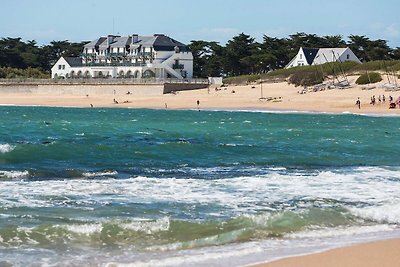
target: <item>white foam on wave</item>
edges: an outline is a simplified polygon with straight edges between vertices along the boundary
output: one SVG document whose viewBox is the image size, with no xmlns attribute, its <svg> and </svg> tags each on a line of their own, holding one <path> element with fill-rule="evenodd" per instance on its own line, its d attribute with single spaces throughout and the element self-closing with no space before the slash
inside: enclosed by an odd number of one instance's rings
<svg viewBox="0 0 400 267">
<path fill-rule="evenodd" d="M 294 239 L 297 238 L 307 239 L 324 238 L 337 237 L 350 236 L 366 234 L 370 234 L 386 232 L 392 231 L 396 230 L 396 227 L 387 224 L 383 224 L 384 225 L 361 226 L 341 227 L 312 230 L 308 230 L 294 233 L 287 234 L 286 237 Z"/>
<path fill-rule="evenodd" d="M 120 203 L 176 203 L 196 207 L 200 205 L 216 207 L 218 212 L 214 209 L 209 209 L 207 216 L 216 217 L 220 214 L 234 217 L 246 214 L 268 213 L 278 209 L 287 209 L 286 203 L 293 199 L 297 200 L 292 208 L 305 209 L 318 205 L 318 207 L 335 207 L 339 205 L 359 217 L 385 223 L 399 223 L 400 213 L 400 196 L 397 189 L 400 181 L 400 168 L 364 167 L 333 171 L 298 172 L 276 167 L 276 169 L 269 169 L 268 173 L 256 176 L 249 176 L 221 179 L 188 179 L 141 177 L 117 180 L 113 179 L 91 180 L 93 179 L 47 181 L 30 181 L 26 183 L 4 183 L 0 190 L 0 196 L 16 196 L 16 200 L 8 201 L 6 197 L 0 197 L 1 202 L 11 206 L 53 206 L 52 198 L 47 198 L 42 196 L 65 196 L 74 195 L 80 203 L 96 203 L 96 205 L 107 205 L 116 201 Z M 110 176 L 117 175 L 115 171 L 86 174 L 93 176 Z M 126 226 L 135 229 L 143 227 L 134 223 Z M 216 171 L 205 168 L 204 173 Z M 268 218 L 259 217 L 260 223 Z M 146 231 L 152 231 L 150 225 Z M 202 172 L 200 167 L 196 172 Z M 22 175 L 28 175 L 27 171 Z"/>
<path fill-rule="evenodd" d="M 351 208 L 350 211 L 357 216 L 362 218 L 371 220 L 382 223 L 396 224 L 400 224 L 400 203 L 390 203 L 392 204 L 362 208 Z"/>
<path fill-rule="evenodd" d="M 118 175 L 118 172 L 116 171 L 105 171 L 101 172 L 86 172 L 82 174 L 85 177 L 91 177 L 108 176 L 114 176 Z"/>
<path fill-rule="evenodd" d="M 120 223 L 119 226 L 124 229 L 136 231 L 140 232 L 144 232 L 148 234 L 152 234 L 152 233 L 164 231 L 168 231 L 170 227 L 170 221 L 168 217 L 163 217 L 163 218 L 153 221 L 147 221 L 149 220 L 143 221 L 134 221 L 127 223 Z"/>
<path fill-rule="evenodd" d="M 251 254 L 263 252 L 261 248 L 245 244 L 241 244 L 235 246 L 230 249 L 226 249 L 223 247 L 213 247 L 212 250 L 203 249 L 186 251 L 188 252 L 185 254 L 171 255 L 167 255 L 163 257 L 153 258 L 146 260 L 139 260 L 128 262 L 109 262 L 104 265 L 107 267 L 136 267 L 181 266 L 211 266 L 215 265 L 222 266 L 239 266 L 235 260 L 240 260 Z"/>
<path fill-rule="evenodd" d="M 0 153 L 4 154 L 12 151 L 12 149 L 13 151 L 15 147 L 8 144 L 0 144 Z"/>
<path fill-rule="evenodd" d="M 103 228 L 102 224 L 98 223 L 93 223 L 95 224 L 76 224 L 62 225 L 58 225 L 58 227 L 62 228 L 74 233 L 84 235 L 90 235 L 101 232 Z"/>
<path fill-rule="evenodd" d="M 25 178 L 29 176 L 29 172 L 25 170 L 26 171 L 1 171 L 0 169 L 0 177 L 3 177 L 11 179 Z"/>
</svg>

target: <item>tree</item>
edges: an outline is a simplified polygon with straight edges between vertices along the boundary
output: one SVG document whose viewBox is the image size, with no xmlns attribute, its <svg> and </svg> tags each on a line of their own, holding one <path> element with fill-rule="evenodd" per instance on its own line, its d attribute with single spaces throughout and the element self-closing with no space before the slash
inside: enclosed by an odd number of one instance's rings
<svg viewBox="0 0 400 267">
<path fill-rule="evenodd" d="M 226 46 L 223 65 L 228 75 L 238 75 L 247 74 L 251 73 L 252 67 L 252 63 L 248 60 L 240 60 L 242 59 L 251 56 L 254 51 L 256 47 L 254 41 L 256 39 L 249 37 L 251 36 L 242 33 L 237 36 L 233 37 L 233 39 L 228 41 Z"/>
<path fill-rule="evenodd" d="M 222 68 L 221 64 L 222 56 L 222 48 L 217 42 L 197 41 L 192 41 L 189 45 L 193 55 L 194 61 L 193 69 L 195 77 L 200 77 L 221 76 L 222 74 Z"/>
<path fill-rule="evenodd" d="M 323 47 L 330 47 L 343 48 L 347 46 L 346 42 L 344 41 L 342 36 L 340 35 L 336 35 L 330 36 L 328 35 L 323 37 L 323 43 L 324 43 Z"/>
<path fill-rule="evenodd" d="M 289 47 L 288 40 L 284 38 L 282 39 L 270 37 L 264 35 L 263 39 L 263 43 L 260 45 L 263 50 L 262 58 L 263 66 L 263 70 L 266 71 L 278 69 L 285 67 L 292 57 L 288 52 Z M 292 53 L 294 57 L 295 54 Z"/>
<path fill-rule="evenodd" d="M 370 39 L 364 36 L 354 35 L 350 35 L 349 37 L 350 41 L 348 44 L 349 48 L 356 54 L 361 61 L 365 61 L 368 59 L 367 52 L 366 53 Z"/>
</svg>

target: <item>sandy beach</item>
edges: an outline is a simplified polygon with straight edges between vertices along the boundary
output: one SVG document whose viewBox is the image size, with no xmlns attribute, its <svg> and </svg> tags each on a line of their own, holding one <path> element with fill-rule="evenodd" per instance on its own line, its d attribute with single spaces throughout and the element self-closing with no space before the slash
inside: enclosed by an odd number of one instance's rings
<svg viewBox="0 0 400 267">
<path fill-rule="evenodd" d="M 115 89 L 105 85 L 101 88 L 88 90 L 78 87 L 61 92 L 57 89 L 53 92 L 48 89 L 43 91 L 27 92 L 23 90 L 19 92 L 12 92 L 12 90 L 3 90 L 0 86 L 0 105 L 29 105 L 52 106 L 81 107 L 101 107 L 173 109 L 194 109 L 253 110 L 276 110 L 343 113 L 344 112 L 365 114 L 400 114 L 400 109 L 389 109 L 389 95 L 395 100 L 400 96 L 400 91 L 387 91 L 381 86 L 384 82 L 374 85 L 374 89 L 367 90 L 365 86 L 354 85 L 350 88 L 344 89 L 329 89 L 315 92 L 310 88 L 306 88 L 305 93 L 299 94 L 303 89 L 283 82 L 278 83 L 268 83 L 221 87 L 188 91 L 181 91 L 174 94 L 147 93 L 143 90 L 132 90 L 129 85 L 119 86 Z M 376 97 L 376 105 L 370 104 L 372 95 Z M 360 98 L 361 104 L 360 110 L 356 104 L 357 98 Z M 73 94 L 64 92 L 73 90 Z M 385 95 L 385 101 L 382 100 Z M 196 105 L 199 100 L 199 106 Z"/>
<path fill-rule="evenodd" d="M 400 256 L 399 252 L 400 244 L 400 240 L 396 239 L 394 240 L 389 240 L 351 246 L 352 247 L 339 248 L 320 253 L 302 256 L 288 258 L 265 264 L 257 265 L 255 267 L 315 267 L 375 267 L 389 267 L 400 266 Z"/>
</svg>

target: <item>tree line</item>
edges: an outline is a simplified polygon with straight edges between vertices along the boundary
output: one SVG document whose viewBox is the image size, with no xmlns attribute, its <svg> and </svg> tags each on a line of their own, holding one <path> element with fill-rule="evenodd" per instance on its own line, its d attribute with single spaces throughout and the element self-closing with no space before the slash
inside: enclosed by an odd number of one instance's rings
<svg viewBox="0 0 400 267">
<path fill-rule="evenodd" d="M 386 40 L 370 40 L 367 36 L 353 35 L 349 35 L 347 43 L 341 35 L 325 36 L 319 36 L 314 34 L 298 33 L 291 35 L 286 38 L 276 38 L 263 35 L 263 42 L 257 42 L 250 36 L 242 33 L 230 39 L 224 47 L 215 42 L 199 41 L 192 41 L 189 45 L 193 53 L 194 59 L 194 75 L 199 77 L 218 76 L 226 76 L 230 77 L 234 76 L 265 73 L 274 70 L 284 68 L 297 53 L 300 47 L 311 47 L 316 48 L 333 47 L 342 48 L 349 47 L 359 58 L 363 62 L 378 60 L 400 60 L 400 47 L 393 49 L 389 47 Z"/>
<path fill-rule="evenodd" d="M 400 60 L 400 47 L 390 48 L 386 40 L 372 40 L 366 36 L 350 35 L 346 42 L 341 35 L 321 36 L 301 32 L 285 38 L 277 38 L 264 35 L 262 42 L 256 42 L 254 38 L 244 33 L 238 34 L 223 45 L 213 41 L 193 40 L 189 45 L 194 57 L 194 77 L 223 76 L 233 76 L 265 73 L 269 71 L 283 68 L 297 54 L 299 47 L 313 47 L 317 48 L 328 47 L 350 47 L 357 56 L 364 62 L 376 60 Z M 12 38 L 8 37 L 0 39 L 0 68 L 28 69 L 37 69 L 49 74 L 52 65 L 62 56 L 78 57 L 82 51 L 83 47 L 87 42 L 52 41 L 49 45 L 38 46 L 35 40 L 24 41 L 20 38 Z"/>
<path fill-rule="evenodd" d="M 9 37 L 0 39 L 0 78 L 30 77 L 35 78 L 43 78 L 43 75 L 50 76 L 49 73 L 52 67 L 61 56 L 76 57 L 80 55 L 84 46 L 87 42 L 76 43 L 67 41 L 52 41 L 49 45 L 39 46 L 35 40 L 29 40 L 25 42 L 20 38 L 12 38 Z"/>
</svg>

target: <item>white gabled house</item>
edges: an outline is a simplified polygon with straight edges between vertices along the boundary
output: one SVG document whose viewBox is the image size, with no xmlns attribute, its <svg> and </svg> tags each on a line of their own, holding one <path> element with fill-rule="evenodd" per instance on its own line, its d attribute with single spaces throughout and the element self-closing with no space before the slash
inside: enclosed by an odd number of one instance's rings
<svg viewBox="0 0 400 267">
<path fill-rule="evenodd" d="M 156 34 L 152 36 L 140 36 L 136 34 L 124 37 L 112 35 L 105 37 L 101 37 L 85 45 L 80 57 L 61 57 L 52 68 L 52 78 L 123 78 L 155 78 L 164 79 L 168 78 L 179 79 L 189 79 L 193 77 L 193 56 L 189 47 L 169 37 L 162 34 Z"/>
<path fill-rule="evenodd" d="M 296 56 L 286 65 L 286 69 L 299 66 L 318 65 L 323 64 L 329 62 L 340 62 L 353 61 L 358 63 L 362 63 L 358 58 L 352 51 L 350 48 L 305 48 L 301 47 L 298 52 Z"/>
</svg>

